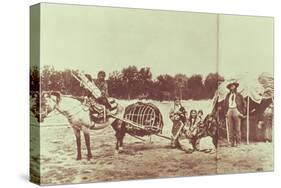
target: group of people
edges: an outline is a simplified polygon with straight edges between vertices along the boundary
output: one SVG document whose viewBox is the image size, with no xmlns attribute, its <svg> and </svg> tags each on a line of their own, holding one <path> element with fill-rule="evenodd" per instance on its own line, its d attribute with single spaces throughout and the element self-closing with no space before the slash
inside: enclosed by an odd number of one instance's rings
<svg viewBox="0 0 281 188">
<path fill-rule="evenodd" d="M 186 110 L 182 105 L 180 99 L 176 97 L 174 101 L 174 104 L 170 111 L 169 116 L 171 120 L 173 123 L 172 132 L 171 130 L 172 136 L 172 138 L 171 143 L 172 147 L 180 148 L 181 146 L 180 142 L 179 144 L 179 139 L 183 134 L 188 140 L 189 138 L 190 142 L 194 148 L 192 149 L 197 149 L 196 146 L 197 145 L 199 140 L 196 138 L 198 138 L 199 130 L 204 127 L 203 120 L 203 115 L 204 115 L 202 110 L 198 110 L 192 109 L 189 114 L 189 116 Z"/>
<path fill-rule="evenodd" d="M 238 86 L 239 88 L 239 83 L 235 82 L 231 82 L 226 86 L 229 90 L 229 92 L 226 96 L 225 100 L 224 101 L 224 116 L 225 116 L 227 120 L 227 124 L 229 132 L 229 140 L 232 147 L 238 147 L 241 143 L 241 126 L 242 120 L 246 118 L 246 106 L 247 106 L 243 96 L 238 92 L 237 91 Z M 257 128 L 262 130 L 262 135 L 261 136 L 263 141 L 270 142 L 272 141 L 272 134 L 273 112 L 273 101 L 271 101 L 271 103 L 262 112 L 262 113 L 257 114 L 259 120 L 257 124 L 254 122 Z"/>
<path fill-rule="evenodd" d="M 203 117 L 204 115 L 202 110 L 198 110 L 192 109 L 189 114 L 188 114 L 185 108 L 183 107 L 179 98 L 175 98 L 173 106 L 169 114 L 169 116 L 173 123 L 172 134 L 172 143 L 171 141 L 173 147 L 179 147 L 179 137 L 183 132 L 186 137 L 190 139 L 195 150 L 196 148 L 196 144 L 198 144 L 198 140 L 193 140 L 192 138 L 196 137 L 200 129 L 204 126 L 203 121 Z M 228 126 L 229 137 L 230 145 L 233 147 L 238 147 L 241 143 L 241 122 L 246 116 L 246 104 L 243 97 L 237 90 L 239 83 L 233 81 L 226 86 L 229 91 L 225 98 L 223 106 L 224 117 L 226 117 Z M 100 98 L 96 100 L 98 103 L 103 105 L 107 108 L 109 108 L 109 103 L 107 99 L 108 95 L 108 87 L 105 79 L 106 75 L 104 71 L 98 72 L 97 79 L 93 80 L 94 84 L 99 88 L 102 94 Z M 272 117 L 268 117 L 266 121 L 260 121 L 258 126 L 266 125 L 271 124 L 267 121 L 272 121 Z M 269 142 L 272 139 L 270 134 L 272 130 L 268 129 L 266 132 L 266 138 Z M 93 115 L 93 109 L 90 108 L 90 114 Z M 273 114 L 272 112 L 267 114 Z"/>
<path fill-rule="evenodd" d="M 179 139 L 180 135 L 186 135 L 184 136 L 191 141 L 194 151 L 199 141 L 198 136 L 200 128 L 204 127 L 203 118 L 203 111 L 201 110 L 197 111 L 193 109 L 189 112 L 189 117 L 185 109 L 181 104 L 179 98 L 175 98 L 174 105 L 170 112 L 170 118 L 173 122 L 172 135 L 172 143 L 171 143 L 173 147 L 180 147 Z M 226 96 L 224 104 L 224 108 L 225 116 L 228 121 L 228 127 L 229 133 L 230 143 L 232 147 L 237 147 L 241 142 L 241 119 L 245 118 L 245 104 L 243 96 L 237 92 L 238 85 L 240 84 L 236 82 L 232 82 L 227 85 L 229 92 Z"/>
</svg>

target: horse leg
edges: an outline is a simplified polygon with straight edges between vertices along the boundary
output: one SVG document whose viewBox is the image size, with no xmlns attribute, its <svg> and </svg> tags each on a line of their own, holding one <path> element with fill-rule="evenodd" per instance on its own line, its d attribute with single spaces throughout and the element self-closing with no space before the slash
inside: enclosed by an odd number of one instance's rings
<svg viewBox="0 0 281 188">
<path fill-rule="evenodd" d="M 87 158 L 89 161 L 92 157 L 92 156 L 90 144 L 90 137 L 89 130 L 88 129 L 83 127 L 82 129 L 84 134 L 85 142 L 87 150 L 88 155 L 87 153 Z"/>
<path fill-rule="evenodd" d="M 120 139 L 116 138 L 116 144 L 115 149 L 115 153 L 119 153 L 119 140 Z"/>
<path fill-rule="evenodd" d="M 218 135 L 218 129 L 216 129 L 215 133 L 212 137 L 213 141 L 213 143 L 216 149 L 217 149 L 218 145 L 218 138 L 219 140 Z"/>
<path fill-rule="evenodd" d="M 81 141 L 80 130 L 79 130 L 75 128 L 73 128 L 76 139 L 77 149 L 77 156 L 76 160 L 81 160 L 82 156 L 81 158 Z"/>
<path fill-rule="evenodd" d="M 208 131 L 207 129 L 207 136 L 210 136 L 212 138 L 212 142 L 217 150 L 218 140 L 218 128 L 217 124 L 218 125 L 217 123 L 213 123 L 209 129 L 211 130 Z"/>
<path fill-rule="evenodd" d="M 153 143 L 151 134 L 149 137 L 149 143 L 152 144 Z"/>
<path fill-rule="evenodd" d="M 191 143 L 193 147 L 193 151 L 194 151 L 198 150 L 197 145 L 199 140 L 197 139 L 199 138 L 192 138 L 191 141 Z"/>
<path fill-rule="evenodd" d="M 124 136 L 122 136 L 119 141 L 120 149 L 120 151 L 123 151 L 123 142 Z"/>
</svg>

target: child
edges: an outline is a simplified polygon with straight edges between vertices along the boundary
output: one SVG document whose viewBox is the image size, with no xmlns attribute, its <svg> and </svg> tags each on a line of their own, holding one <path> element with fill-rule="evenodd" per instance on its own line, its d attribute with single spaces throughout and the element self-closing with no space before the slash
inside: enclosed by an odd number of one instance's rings
<svg viewBox="0 0 281 188">
<path fill-rule="evenodd" d="M 190 135 L 191 133 L 194 137 L 196 135 L 198 126 L 200 123 L 200 117 L 199 119 L 197 111 L 193 109 L 193 110 L 190 111 L 190 115 L 188 121 L 188 128 L 190 132 Z"/>
<path fill-rule="evenodd" d="M 198 141 L 197 136 L 200 127 L 199 127 L 201 123 L 200 118 L 198 118 L 198 114 L 196 110 L 195 111 L 194 109 L 190 111 L 190 115 L 188 120 L 187 123 L 187 127 L 185 131 L 186 136 L 190 141 L 192 145 L 194 150 L 197 148 Z"/>
<path fill-rule="evenodd" d="M 200 122 L 203 122 L 203 112 L 204 111 L 200 110 L 198 112 L 198 117 L 200 120 Z"/>
</svg>

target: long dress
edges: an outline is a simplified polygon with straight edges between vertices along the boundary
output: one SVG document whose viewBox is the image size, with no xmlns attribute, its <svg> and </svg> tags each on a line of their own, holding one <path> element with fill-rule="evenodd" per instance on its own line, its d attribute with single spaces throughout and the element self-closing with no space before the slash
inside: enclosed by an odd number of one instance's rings
<svg viewBox="0 0 281 188">
<path fill-rule="evenodd" d="M 185 115 L 186 111 L 185 108 L 180 105 L 176 106 L 174 106 L 170 111 L 169 116 L 171 120 L 173 123 L 172 132 L 171 130 L 172 135 L 172 139 L 171 143 L 172 147 L 179 147 L 180 145 L 178 139 L 179 135 L 180 137 L 180 132 L 186 122 L 186 118 Z"/>
<path fill-rule="evenodd" d="M 199 131 L 199 127 L 202 122 L 200 118 L 196 117 L 195 118 L 189 119 L 188 122 L 187 127 L 187 131 L 188 137 L 192 138 L 197 136 L 197 135 Z"/>
<path fill-rule="evenodd" d="M 199 139 L 197 139 L 197 135 L 199 131 L 199 127 L 201 120 L 200 122 L 200 118 L 196 117 L 197 118 L 190 119 L 186 121 L 186 124 L 183 131 L 181 131 L 185 134 L 181 134 L 179 138 L 179 144 L 181 149 L 187 153 L 191 153 L 198 148 L 197 147 L 197 146 L 199 142 Z"/>
</svg>

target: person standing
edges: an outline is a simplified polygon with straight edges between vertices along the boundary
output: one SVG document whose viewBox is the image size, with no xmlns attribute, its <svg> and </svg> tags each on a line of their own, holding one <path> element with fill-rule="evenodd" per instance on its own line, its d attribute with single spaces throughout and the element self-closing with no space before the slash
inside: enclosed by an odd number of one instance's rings
<svg viewBox="0 0 281 188">
<path fill-rule="evenodd" d="M 263 131 L 262 137 L 262 140 L 265 142 L 272 142 L 272 135 L 273 117 L 273 103 L 271 103 L 265 110 L 261 115 L 261 118 L 258 123 L 257 127 Z"/>
<path fill-rule="evenodd" d="M 229 89 L 229 93 L 227 94 L 224 102 L 224 106 L 225 110 L 224 110 L 226 118 L 228 119 L 229 135 L 231 146 L 232 147 L 238 146 L 241 142 L 241 118 L 244 118 L 245 110 L 245 104 L 243 96 L 238 92 L 237 91 L 238 86 L 239 88 L 239 83 L 235 82 L 231 82 L 227 85 L 227 89 Z"/>
<path fill-rule="evenodd" d="M 172 139 L 171 143 L 172 147 L 180 147 L 179 144 L 180 146 L 178 139 L 180 132 L 185 124 L 186 124 L 186 112 L 185 108 L 181 105 L 181 103 L 180 99 L 176 97 L 174 101 L 174 104 L 171 110 L 170 111 L 169 116 L 172 122 L 173 122 L 172 133 Z"/>
<path fill-rule="evenodd" d="M 264 141 L 267 142 L 272 142 L 272 132 L 273 116 L 273 104 L 272 102 L 266 110 L 265 109 L 264 116 L 264 127 L 265 125 L 264 130 Z"/>
<path fill-rule="evenodd" d="M 204 115 L 203 110 L 199 110 L 197 114 L 198 118 L 199 118 L 201 123 L 203 122 L 203 117 Z"/>
</svg>

